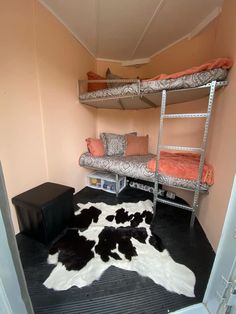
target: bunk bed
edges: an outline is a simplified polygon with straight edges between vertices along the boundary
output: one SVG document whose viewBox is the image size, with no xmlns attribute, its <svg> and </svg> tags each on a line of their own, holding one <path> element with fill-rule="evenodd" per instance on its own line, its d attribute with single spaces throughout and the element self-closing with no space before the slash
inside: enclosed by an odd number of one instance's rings
<svg viewBox="0 0 236 314">
<path fill-rule="evenodd" d="M 98 81 L 79 81 L 80 94 L 79 98 L 81 103 L 97 108 L 129 110 L 136 110 L 160 107 L 160 125 L 158 134 L 157 155 L 150 154 L 142 156 L 112 156 L 94 157 L 89 153 L 82 154 L 79 160 L 80 166 L 92 169 L 103 170 L 116 174 L 116 181 L 118 182 L 119 175 L 147 181 L 154 182 L 153 209 L 155 214 L 157 202 L 172 205 L 192 212 L 190 226 L 194 225 L 196 212 L 199 205 L 199 198 L 200 192 L 207 192 L 210 185 L 202 181 L 202 177 L 205 164 L 205 153 L 209 126 L 215 91 L 227 85 L 226 77 L 227 77 L 229 67 L 220 67 L 180 76 L 181 77 L 153 80 L 111 80 L 110 83 L 115 83 L 119 82 L 121 86 L 106 89 L 83 93 L 84 88 L 80 87 L 85 83 L 98 82 Z M 193 147 L 162 145 L 163 123 L 164 119 L 183 119 L 185 118 L 205 118 L 205 124 L 203 137 L 201 147 Z M 160 160 L 162 151 L 176 151 L 199 154 L 198 165 L 198 172 L 196 178 L 192 180 L 170 176 L 160 171 Z M 166 114 L 166 105 L 187 102 L 205 97 L 208 96 L 208 103 L 207 112 L 203 113 L 171 114 Z M 165 199 L 159 197 L 159 188 L 160 184 L 177 188 L 189 190 L 193 192 L 193 201 L 191 205 L 184 205 Z M 155 157 L 155 171 L 150 171 L 146 164 Z M 99 82 L 107 82 L 107 80 L 102 80 Z"/>
</svg>

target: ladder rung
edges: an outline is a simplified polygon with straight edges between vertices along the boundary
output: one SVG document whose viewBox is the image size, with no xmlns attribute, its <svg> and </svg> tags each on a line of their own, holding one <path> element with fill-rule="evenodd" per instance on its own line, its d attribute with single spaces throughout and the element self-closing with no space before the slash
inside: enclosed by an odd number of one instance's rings
<svg viewBox="0 0 236 314">
<path fill-rule="evenodd" d="M 170 150 L 184 151 L 195 152 L 200 152 L 200 153 L 204 151 L 202 148 L 194 147 L 177 146 L 161 145 L 160 145 L 160 149 L 163 150 L 163 149 Z"/>
<path fill-rule="evenodd" d="M 187 210 L 192 212 L 193 210 L 193 208 L 189 206 L 181 204 L 171 201 L 163 199 L 157 197 L 156 200 L 159 202 L 170 205 L 183 209 Z"/>
<path fill-rule="evenodd" d="M 173 119 L 178 118 L 204 118 L 208 117 L 209 114 L 207 113 L 191 113 L 189 114 L 165 114 L 164 113 L 163 118 L 169 118 Z"/>
</svg>

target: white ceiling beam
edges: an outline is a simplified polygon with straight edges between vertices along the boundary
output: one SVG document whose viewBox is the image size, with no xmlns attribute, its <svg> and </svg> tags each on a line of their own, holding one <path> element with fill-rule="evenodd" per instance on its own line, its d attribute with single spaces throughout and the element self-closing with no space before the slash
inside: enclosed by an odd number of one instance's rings
<svg viewBox="0 0 236 314">
<path fill-rule="evenodd" d="M 102 58 L 96 58 L 97 61 L 106 62 L 117 63 L 121 63 L 124 61 L 122 60 L 116 59 Z"/>
<path fill-rule="evenodd" d="M 88 51 L 90 55 L 96 59 L 96 57 L 95 55 L 90 49 L 78 36 L 63 20 L 60 16 L 57 15 L 51 7 L 42 0 L 38 0 L 52 15 L 56 17 L 56 19 L 60 21 L 63 26 L 73 35 L 84 48 Z"/>
<path fill-rule="evenodd" d="M 153 14 L 147 23 L 141 35 L 138 40 L 136 45 L 130 57 L 130 59 L 132 59 L 141 43 L 143 40 L 143 39 L 154 19 L 159 13 L 163 5 L 165 0 L 161 0 L 157 5 L 155 10 Z"/>
<path fill-rule="evenodd" d="M 211 23 L 221 12 L 222 11 L 221 7 L 216 7 L 213 11 L 192 30 L 188 35 L 188 39 L 191 39 L 200 33 L 203 29 L 207 27 L 207 25 Z"/>
<path fill-rule="evenodd" d="M 150 62 L 150 58 L 144 58 L 140 59 L 136 59 L 130 60 L 126 60 L 121 63 L 121 66 L 128 66 L 126 67 L 131 66 L 140 66 L 144 64 L 146 64 Z"/>
<path fill-rule="evenodd" d="M 184 36 L 180 38 L 168 45 L 159 50 L 152 55 L 150 56 L 150 60 L 151 59 L 163 52 L 168 49 L 180 42 L 186 39 L 188 39 L 189 34 L 188 34 L 184 35 Z"/>
<path fill-rule="evenodd" d="M 96 37 L 95 52 L 96 57 L 98 54 L 99 42 L 100 34 L 99 30 L 100 20 L 100 0 L 96 0 L 98 1 L 95 1 L 95 5 L 96 19 L 96 27 L 95 25 L 96 31 Z"/>
<path fill-rule="evenodd" d="M 222 12 L 222 8 L 221 7 L 217 7 L 200 23 L 195 27 L 192 31 L 185 35 L 168 45 L 164 47 L 160 50 L 156 52 L 148 58 L 150 58 L 151 59 L 168 49 L 180 42 L 187 39 L 190 40 L 194 37 L 196 36 L 205 28 Z"/>
</svg>

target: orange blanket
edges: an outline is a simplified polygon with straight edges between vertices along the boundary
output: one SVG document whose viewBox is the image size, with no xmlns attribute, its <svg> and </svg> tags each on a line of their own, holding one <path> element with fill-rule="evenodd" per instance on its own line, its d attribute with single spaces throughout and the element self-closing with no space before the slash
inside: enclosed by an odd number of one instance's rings
<svg viewBox="0 0 236 314">
<path fill-rule="evenodd" d="M 192 180 L 197 180 L 199 163 L 200 159 L 200 154 L 186 153 L 173 153 L 169 152 L 161 151 L 159 169 L 160 173 L 171 176 L 183 179 Z M 214 182 L 213 167 L 210 165 L 205 163 L 203 170 L 202 183 L 206 183 L 211 186 Z M 156 161 L 157 160 L 153 159 L 148 162 L 148 169 L 154 173 L 156 169 Z"/>
<path fill-rule="evenodd" d="M 183 76 L 192 74 L 213 69 L 220 68 L 229 69 L 232 67 L 233 63 L 233 62 L 231 59 L 227 58 L 218 58 L 209 61 L 199 66 L 196 66 L 183 71 L 170 74 L 161 74 L 147 80 L 148 81 L 156 80 L 160 80 L 175 79 Z"/>
</svg>

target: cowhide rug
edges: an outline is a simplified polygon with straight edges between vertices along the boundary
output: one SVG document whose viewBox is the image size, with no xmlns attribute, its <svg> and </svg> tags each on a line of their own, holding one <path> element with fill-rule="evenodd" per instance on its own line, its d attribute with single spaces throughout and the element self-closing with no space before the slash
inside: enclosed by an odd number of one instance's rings
<svg viewBox="0 0 236 314">
<path fill-rule="evenodd" d="M 124 203 L 112 206 L 104 203 L 96 203 L 78 204 L 79 208 L 76 212 L 72 228 L 67 230 L 65 234 L 57 241 L 52 245 L 49 251 L 48 263 L 57 265 L 43 284 L 48 288 L 52 288 L 55 290 L 66 290 L 73 286 L 82 287 L 89 285 L 94 281 L 99 279 L 105 270 L 112 265 L 127 270 L 138 272 L 142 276 L 150 277 L 157 284 L 161 285 L 170 291 L 185 295 L 190 297 L 194 296 L 195 277 L 192 271 L 185 266 L 175 262 L 164 248 L 160 238 L 150 232 L 150 225 L 152 218 L 152 202 L 148 200 L 135 203 Z"/>
</svg>

